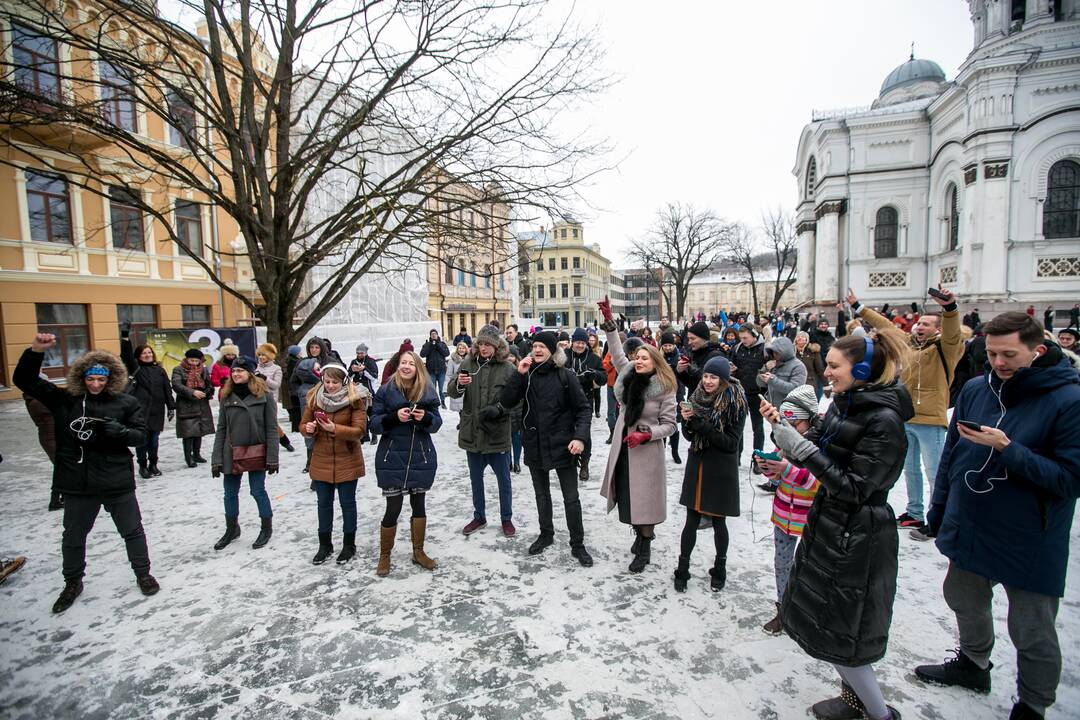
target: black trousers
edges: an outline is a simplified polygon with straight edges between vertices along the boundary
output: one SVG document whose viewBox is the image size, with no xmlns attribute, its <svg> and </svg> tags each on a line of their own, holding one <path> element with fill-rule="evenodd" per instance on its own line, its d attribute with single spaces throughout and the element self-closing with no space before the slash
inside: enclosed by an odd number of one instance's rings
<svg viewBox="0 0 1080 720">
<path fill-rule="evenodd" d="M 563 466 L 555 469 L 561 488 L 567 525 L 570 537 L 570 546 L 574 548 L 584 546 L 584 537 L 581 502 L 579 497 L 577 472 L 574 466 Z M 553 510 L 550 486 L 550 471 L 530 466 L 530 471 L 536 498 L 541 536 L 554 537 Z"/>
<path fill-rule="evenodd" d="M 117 531 L 124 540 L 130 564 L 137 577 L 148 574 L 150 570 L 150 562 L 145 534 L 141 520 L 141 514 L 135 491 L 117 497 L 105 498 L 98 496 L 65 495 L 62 548 L 63 564 L 63 574 L 65 581 L 77 580 L 83 577 L 85 570 L 86 539 L 93 526 L 102 506 L 110 514 Z"/>
<path fill-rule="evenodd" d="M 761 395 L 753 394 L 747 394 L 748 414 L 752 429 L 753 449 L 762 450 L 764 446 L 764 431 L 763 418 L 760 412 L 760 405 Z"/>
</svg>

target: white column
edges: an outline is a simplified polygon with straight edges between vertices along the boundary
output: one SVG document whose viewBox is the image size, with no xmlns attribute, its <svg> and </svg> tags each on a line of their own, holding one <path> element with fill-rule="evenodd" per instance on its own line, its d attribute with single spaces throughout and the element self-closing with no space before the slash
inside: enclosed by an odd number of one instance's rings
<svg viewBox="0 0 1080 720">
<path fill-rule="evenodd" d="M 1011 169 L 1008 162 L 998 163 L 983 163 L 979 169 L 978 185 L 982 211 L 979 220 L 978 240 L 982 245 L 976 286 L 981 294 L 999 295 L 1005 293 L 1009 211 L 1008 200 L 1008 174 Z"/>
<path fill-rule="evenodd" d="M 797 292 L 797 303 L 813 300 L 815 288 L 814 284 L 816 259 L 815 223 L 806 221 L 798 226 L 798 261 L 796 288 Z"/>
<path fill-rule="evenodd" d="M 839 215 L 844 209 L 844 201 L 825 202 L 818 208 L 815 238 L 816 242 L 815 255 L 814 299 L 819 303 L 833 304 L 840 298 L 839 277 L 840 260 L 839 251 Z"/>
</svg>

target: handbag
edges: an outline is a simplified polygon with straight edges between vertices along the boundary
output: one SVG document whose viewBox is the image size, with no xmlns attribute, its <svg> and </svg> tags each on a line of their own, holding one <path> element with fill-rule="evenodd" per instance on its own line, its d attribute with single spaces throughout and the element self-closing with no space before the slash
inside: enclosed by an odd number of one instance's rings
<svg viewBox="0 0 1080 720">
<path fill-rule="evenodd" d="M 232 444 L 230 438 L 229 442 L 232 462 L 232 474 L 237 475 L 246 472 L 267 470 L 266 454 L 266 441 L 257 444 L 236 446 Z M 254 419 L 250 406 L 242 403 L 242 405 L 247 411 L 253 426 L 257 426 Z"/>
</svg>

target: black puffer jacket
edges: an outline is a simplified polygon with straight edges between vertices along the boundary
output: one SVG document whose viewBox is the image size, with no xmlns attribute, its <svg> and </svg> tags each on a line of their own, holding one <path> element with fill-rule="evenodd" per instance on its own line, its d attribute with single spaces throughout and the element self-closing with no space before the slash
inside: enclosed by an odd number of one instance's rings
<svg viewBox="0 0 1080 720">
<path fill-rule="evenodd" d="M 764 349 L 765 345 L 764 339 L 759 336 L 753 345 L 748 348 L 740 342 L 736 346 L 730 357 L 731 362 L 735 365 L 734 374 L 740 381 L 748 397 L 754 397 L 748 401 L 756 404 L 760 401 L 756 398 L 763 392 L 757 382 L 757 377 L 761 372 L 766 360 Z"/>
<path fill-rule="evenodd" d="M 500 401 L 503 407 L 510 407 L 518 402 L 522 403 L 523 444 L 525 465 L 545 470 L 574 465 L 575 459 L 567 447 L 572 440 L 589 441 L 592 408 L 574 374 L 553 359 L 531 369 L 525 376 L 516 372 L 503 388 Z M 565 361 L 565 355 L 560 350 L 555 357 Z"/>
<path fill-rule="evenodd" d="M 127 392 L 137 398 L 141 403 L 147 430 L 160 433 L 164 428 L 166 417 L 166 410 L 175 410 L 175 405 L 170 377 L 158 363 L 143 364 L 134 357 L 132 344 L 128 338 L 121 338 L 121 358 L 127 369 L 130 379 Z"/>
<path fill-rule="evenodd" d="M 586 396 L 590 396 L 595 386 L 605 386 L 607 381 L 607 374 L 603 367 L 601 358 L 587 348 L 580 356 L 570 350 L 568 357 L 567 367 L 576 375 Z"/>
<path fill-rule="evenodd" d="M 796 552 L 795 565 L 783 599 L 782 614 L 785 630 L 813 658 L 851 667 L 877 662 L 886 651 L 896 587 L 898 539 L 893 509 L 886 503 L 888 492 L 901 473 L 907 448 L 904 423 L 915 415 L 910 395 L 901 383 L 867 385 L 850 392 L 838 394 L 824 418 L 816 422 L 806 438 L 823 448 L 802 463 L 822 484 L 809 512 L 806 527 Z"/>
<path fill-rule="evenodd" d="M 25 394 L 43 403 L 52 414 L 55 422 L 56 452 L 53 473 L 53 489 L 65 495 L 94 495 L 107 498 L 123 495 L 136 489 L 130 448 L 145 443 L 145 427 L 140 401 L 124 392 L 127 378 L 126 371 L 119 359 L 106 352 L 94 351 L 86 354 L 72 365 L 65 390 L 39 377 L 44 354 L 28 349 L 21 356 L 13 376 L 14 384 Z M 90 421 L 86 426 L 90 436 L 80 440 L 70 423 L 83 416 L 91 418 L 116 420 L 128 429 L 123 437 L 106 437 L 102 422 Z M 111 373 L 105 389 L 97 396 L 90 395 L 85 388 L 82 375 L 88 367 L 99 363 L 108 367 Z"/>
<path fill-rule="evenodd" d="M 704 366 L 708 360 L 714 357 L 727 357 L 721 345 L 714 342 L 710 342 L 696 350 L 691 350 L 685 353 L 689 361 L 689 365 L 684 372 L 680 373 L 675 369 L 677 378 L 685 386 L 687 395 L 692 394 L 699 384 Z"/>
</svg>

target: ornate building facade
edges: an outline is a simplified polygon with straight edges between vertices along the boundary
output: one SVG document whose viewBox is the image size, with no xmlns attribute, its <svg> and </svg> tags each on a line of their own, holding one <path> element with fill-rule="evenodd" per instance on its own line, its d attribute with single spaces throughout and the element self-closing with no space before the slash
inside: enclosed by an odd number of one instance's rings
<svg viewBox="0 0 1080 720">
<path fill-rule="evenodd" d="M 826 308 L 841 299 L 849 285 L 870 302 L 925 300 L 926 287 L 939 284 L 959 294 L 965 304 L 992 312 L 1030 304 L 1064 306 L 1080 299 L 1080 0 L 968 0 L 974 31 L 974 47 L 951 82 L 936 63 L 913 56 L 886 76 L 877 99 L 867 108 L 816 114 L 801 133 L 794 172 L 798 182 L 797 225 L 800 263 L 797 292 L 800 301 Z"/>
</svg>

